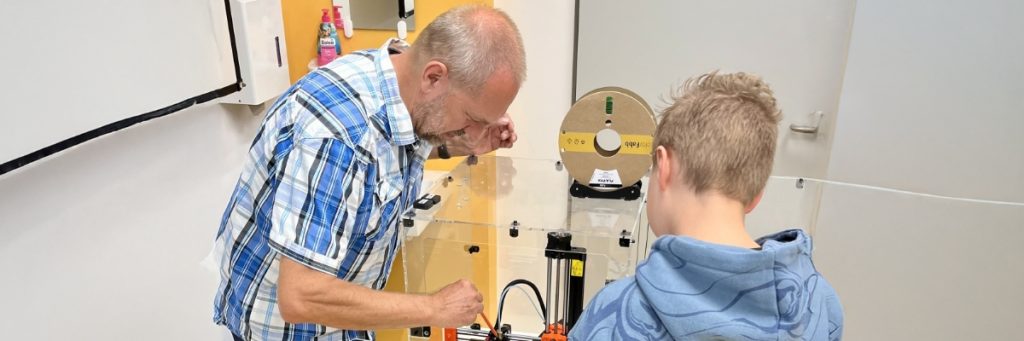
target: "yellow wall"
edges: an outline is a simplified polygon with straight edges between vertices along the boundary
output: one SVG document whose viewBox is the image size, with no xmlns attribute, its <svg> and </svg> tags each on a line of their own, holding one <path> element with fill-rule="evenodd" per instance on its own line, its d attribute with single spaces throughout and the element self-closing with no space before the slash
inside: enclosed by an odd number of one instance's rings
<svg viewBox="0 0 1024 341">
<path fill-rule="evenodd" d="M 290 77 L 293 83 L 308 73 L 308 64 L 316 55 L 317 34 L 323 9 L 332 7 L 332 2 L 328 0 L 282 0 L 282 4 Z M 470 240 L 482 246 L 480 254 L 474 258 L 472 280 L 485 297 L 485 311 L 493 318 L 496 308 L 497 285 L 494 281 L 497 250 L 495 248 L 496 235 L 494 230 L 478 231 L 473 232 Z M 466 4 L 481 4 L 493 7 L 493 0 L 425 0 L 416 2 L 416 28 L 409 32 L 408 41 L 413 42 L 421 29 L 440 14 L 453 7 Z M 352 38 L 341 37 L 342 53 L 348 53 L 352 51 L 379 47 L 389 38 L 397 36 L 395 31 L 363 30 L 356 29 Z M 406 292 L 404 284 L 406 280 L 402 267 L 403 261 L 400 253 L 395 262 L 391 277 L 385 290 L 397 292 Z M 449 250 L 445 249 L 431 250 L 430 268 L 445 264 L 458 257 L 464 257 L 465 251 L 458 249 Z M 450 170 L 464 158 L 454 158 L 450 160 L 429 161 L 426 167 L 430 169 Z M 404 340 L 407 336 L 407 330 L 382 330 L 377 333 L 380 340 Z M 493 204 L 489 208 L 478 213 L 483 219 L 494 218 Z M 494 203 L 494 194 L 484 194 L 473 199 Z M 434 328 L 433 340 L 439 340 L 442 333 L 440 329 Z M 478 169 L 473 172 L 483 171 L 494 176 L 494 169 Z M 427 228 L 441 228 L 433 225 Z M 449 251 L 457 254 L 448 254 Z"/>
<path fill-rule="evenodd" d="M 290 74 L 292 82 L 296 81 L 308 72 L 308 64 L 316 55 L 316 38 L 323 9 L 332 7 L 332 2 L 328 0 L 282 0 L 283 15 Z M 415 1 L 415 10 L 416 26 L 415 31 L 410 31 L 407 41 L 412 42 L 418 35 L 418 31 L 444 11 L 453 7 L 466 4 L 481 4 L 492 6 L 493 0 L 439 0 L 429 1 Z M 376 48 L 383 44 L 386 39 L 397 36 L 395 31 L 372 30 L 356 29 L 352 38 L 340 37 L 343 53 L 364 49 Z"/>
</svg>

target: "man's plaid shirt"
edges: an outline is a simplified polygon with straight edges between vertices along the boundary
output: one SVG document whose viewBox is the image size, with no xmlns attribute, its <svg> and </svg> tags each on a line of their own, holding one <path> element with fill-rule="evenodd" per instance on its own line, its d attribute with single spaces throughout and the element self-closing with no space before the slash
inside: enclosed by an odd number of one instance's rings
<svg viewBox="0 0 1024 341">
<path fill-rule="evenodd" d="M 372 332 L 339 330 L 316 324 L 289 324 L 282 319 L 277 302 L 279 255 L 338 278 L 378 290 L 384 287 L 400 240 L 398 230 L 401 213 L 415 201 L 422 178 L 423 165 L 433 147 L 416 137 L 408 111 L 400 96 L 395 71 L 389 57 L 402 42 L 392 39 L 379 49 L 353 52 L 305 76 L 285 93 L 270 109 L 249 151 L 249 156 L 224 214 L 215 247 L 219 250 L 221 281 L 215 301 L 214 322 L 227 326 L 235 335 L 252 340 L 336 340 L 372 339 Z"/>
</svg>

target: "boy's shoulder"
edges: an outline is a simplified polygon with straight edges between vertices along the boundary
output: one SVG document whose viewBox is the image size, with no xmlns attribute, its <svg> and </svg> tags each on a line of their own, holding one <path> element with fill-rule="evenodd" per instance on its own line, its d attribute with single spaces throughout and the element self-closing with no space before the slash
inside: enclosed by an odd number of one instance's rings
<svg viewBox="0 0 1024 341">
<path fill-rule="evenodd" d="M 634 292 L 638 289 L 635 276 L 628 276 L 609 283 L 598 292 L 592 299 L 588 307 L 609 309 L 614 306 L 621 306 L 625 303 L 630 302 L 635 299 L 644 299 L 642 295 L 638 295 Z"/>
<path fill-rule="evenodd" d="M 619 340 L 623 339 L 642 340 L 653 340 L 670 339 L 668 333 L 657 320 L 657 316 L 653 307 L 639 291 L 635 276 L 628 276 L 610 283 L 603 288 L 593 297 L 583 313 L 572 329 L 569 336 L 569 340 Z"/>
</svg>

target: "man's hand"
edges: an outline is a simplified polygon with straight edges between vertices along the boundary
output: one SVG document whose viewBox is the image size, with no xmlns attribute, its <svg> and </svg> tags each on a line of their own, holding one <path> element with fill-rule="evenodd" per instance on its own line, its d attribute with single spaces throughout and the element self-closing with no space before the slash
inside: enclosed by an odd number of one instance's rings
<svg viewBox="0 0 1024 341">
<path fill-rule="evenodd" d="M 482 296 L 472 283 L 463 279 L 450 284 L 431 296 L 434 303 L 433 309 L 435 313 L 434 321 L 433 325 L 444 327 L 457 327 L 467 325 L 475 321 L 477 315 L 483 311 Z"/>
<path fill-rule="evenodd" d="M 486 127 L 484 131 L 474 133 L 472 132 L 463 132 L 459 135 L 446 139 L 446 144 L 451 155 L 453 156 L 482 155 L 500 148 L 511 148 L 516 141 L 518 137 L 515 130 L 515 124 L 507 114 L 493 124 Z"/>
<path fill-rule="evenodd" d="M 487 136 L 482 140 L 474 151 L 476 155 L 484 154 L 499 148 L 511 148 L 518 138 L 515 129 L 515 124 L 507 114 L 488 129 Z"/>
</svg>

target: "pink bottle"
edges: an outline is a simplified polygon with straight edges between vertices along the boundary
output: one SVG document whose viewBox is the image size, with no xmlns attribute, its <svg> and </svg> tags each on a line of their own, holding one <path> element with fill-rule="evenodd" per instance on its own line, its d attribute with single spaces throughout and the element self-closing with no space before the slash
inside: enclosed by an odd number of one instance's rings
<svg viewBox="0 0 1024 341">
<path fill-rule="evenodd" d="M 338 55 L 342 55 L 341 46 L 340 37 L 344 31 L 344 20 L 340 10 L 342 6 L 333 6 L 334 28 L 335 28 L 334 33 L 335 31 L 334 37 L 336 41 L 336 51 Z"/>
<path fill-rule="evenodd" d="M 318 34 L 318 58 L 317 63 L 319 67 L 327 64 L 336 59 L 337 55 L 336 47 L 338 42 L 332 37 L 332 24 L 328 9 L 322 9 L 323 13 L 322 20 Z"/>
</svg>

